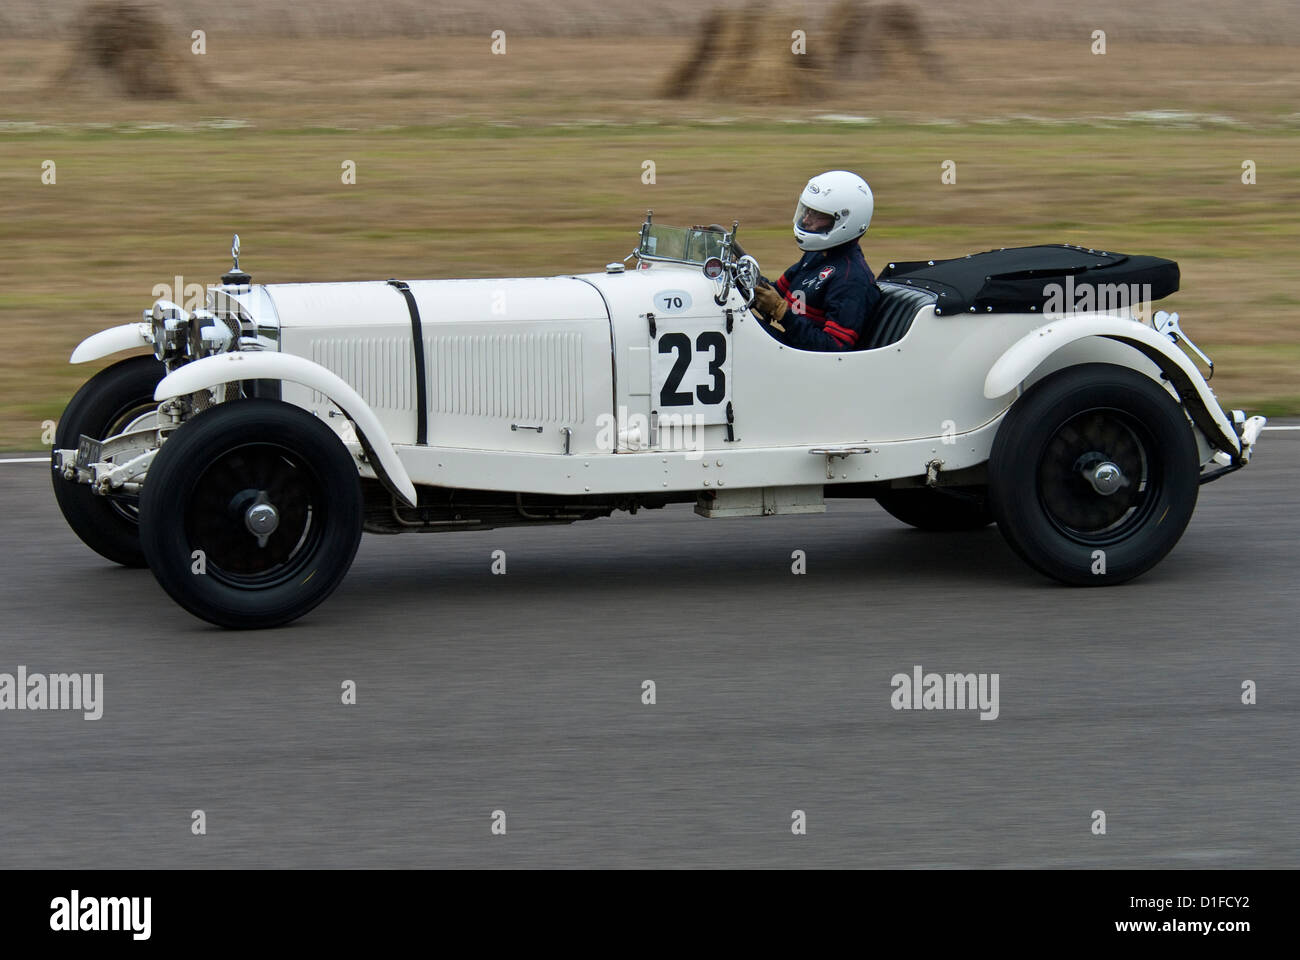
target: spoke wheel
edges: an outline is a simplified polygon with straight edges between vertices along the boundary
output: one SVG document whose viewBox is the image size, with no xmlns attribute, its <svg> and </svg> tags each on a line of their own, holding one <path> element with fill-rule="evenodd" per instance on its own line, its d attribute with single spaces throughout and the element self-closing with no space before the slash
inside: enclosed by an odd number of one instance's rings
<svg viewBox="0 0 1300 960">
<path fill-rule="evenodd" d="M 183 425 L 166 441 L 152 464 L 140 499 L 142 545 L 155 576 L 171 597 L 196 616 L 220 626 L 239 629 L 279 626 L 304 615 L 329 596 L 343 579 L 355 555 L 362 531 L 362 497 L 359 474 L 346 448 L 330 428 L 300 408 L 278 401 L 256 399 L 232 401 L 212 408 Z"/>
<path fill-rule="evenodd" d="M 153 392 L 165 373 L 163 365 L 150 356 L 136 356 L 121 361 L 99 372 L 75 394 L 59 420 L 55 438 L 55 448 L 76 449 L 81 434 L 102 440 L 125 430 L 156 409 Z M 52 482 L 56 500 L 70 527 L 85 544 L 105 558 L 125 566 L 142 567 L 146 562 L 139 540 L 138 498 L 134 496 L 104 496 L 93 494 L 88 485 L 73 482 L 52 471 Z"/>
<path fill-rule="evenodd" d="M 1012 406 L 997 434 L 989 460 L 989 502 L 1004 538 L 1033 568 L 1064 583 L 1087 586 L 1120 583 L 1141 575 L 1163 559 L 1179 540 L 1193 513 L 1199 489 L 1199 455 L 1192 429 L 1181 406 L 1153 379 L 1125 367 L 1096 363 L 1068 368 L 1040 381 Z"/>
<path fill-rule="evenodd" d="M 325 520 L 324 486 L 311 464 L 280 444 L 261 443 L 244 445 L 219 455 L 200 475 L 186 509 L 185 526 L 192 546 L 205 552 L 208 574 L 231 584 L 249 588 L 272 587 L 298 574 L 319 545 Z M 274 525 L 268 532 L 260 532 L 251 517 L 269 515 Z"/>
<path fill-rule="evenodd" d="M 1159 499 L 1161 466 L 1151 460 L 1159 455 L 1145 427 L 1123 411 L 1114 409 L 1093 409 L 1075 415 L 1059 427 L 1046 446 L 1038 470 L 1038 493 L 1041 506 L 1052 523 L 1065 535 L 1083 541 L 1104 544 L 1122 539 L 1128 531 L 1144 522 L 1149 511 Z"/>
</svg>

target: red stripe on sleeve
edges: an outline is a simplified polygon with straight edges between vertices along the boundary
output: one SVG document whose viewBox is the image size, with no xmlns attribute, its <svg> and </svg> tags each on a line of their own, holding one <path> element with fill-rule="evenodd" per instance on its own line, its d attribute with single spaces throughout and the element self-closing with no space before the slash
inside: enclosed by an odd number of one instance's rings
<svg viewBox="0 0 1300 960">
<path fill-rule="evenodd" d="M 826 333 L 841 342 L 847 345 L 853 345 L 857 342 L 858 334 L 829 320 L 825 322 L 823 329 Z"/>
</svg>

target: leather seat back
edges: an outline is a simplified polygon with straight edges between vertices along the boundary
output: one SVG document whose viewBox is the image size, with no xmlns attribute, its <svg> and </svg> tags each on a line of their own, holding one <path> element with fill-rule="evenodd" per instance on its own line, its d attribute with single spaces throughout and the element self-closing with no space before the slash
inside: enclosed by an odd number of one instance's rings
<svg viewBox="0 0 1300 960">
<path fill-rule="evenodd" d="M 932 292 L 903 284 L 885 281 L 878 284 L 883 295 L 864 326 L 868 335 L 867 342 L 858 349 L 875 349 L 895 343 L 905 335 L 918 312 L 923 308 L 936 302 L 937 296 Z"/>
</svg>

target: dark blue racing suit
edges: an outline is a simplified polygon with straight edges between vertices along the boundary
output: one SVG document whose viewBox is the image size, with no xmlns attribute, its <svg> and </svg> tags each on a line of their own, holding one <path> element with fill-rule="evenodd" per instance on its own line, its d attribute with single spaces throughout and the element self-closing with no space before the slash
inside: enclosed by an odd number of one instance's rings
<svg viewBox="0 0 1300 960">
<path fill-rule="evenodd" d="M 786 329 L 782 332 L 765 322 L 761 325 L 775 338 L 792 347 L 816 351 L 842 351 L 858 349 L 870 333 L 864 326 L 883 296 L 856 239 L 826 250 L 809 252 L 782 274 L 773 285 L 790 306 L 780 324 Z"/>
</svg>

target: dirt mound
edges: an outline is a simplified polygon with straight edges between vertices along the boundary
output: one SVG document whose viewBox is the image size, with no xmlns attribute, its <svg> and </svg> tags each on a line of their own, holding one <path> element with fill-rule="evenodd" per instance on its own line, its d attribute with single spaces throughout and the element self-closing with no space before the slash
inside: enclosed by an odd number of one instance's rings
<svg viewBox="0 0 1300 960">
<path fill-rule="evenodd" d="M 865 0 L 840 0 L 814 31 L 807 31 L 811 19 L 794 11 L 774 12 L 762 3 L 739 8 L 716 8 L 702 19 L 691 52 L 668 73 L 659 91 L 661 97 L 676 99 L 702 95 L 753 101 L 793 101 L 831 89 L 841 80 L 868 79 L 901 73 L 909 67 L 934 71 L 938 63 L 926 47 L 924 26 L 914 6 L 904 2 L 870 3 Z"/>
<path fill-rule="evenodd" d="M 698 95 L 711 95 L 732 100 L 789 100 L 817 85 L 818 79 L 809 68 L 808 57 L 794 51 L 793 31 L 798 29 L 798 18 L 787 14 L 774 14 L 762 3 L 743 10 L 716 8 L 705 16 L 698 29 L 695 43 L 689 54 L 670 71 L 660 89 L 660 97 L 678 99 Z"/>
<path fill-rule="evenodd" d="M 897 2 L 872 4 L 857 0 L 840 0 L 827 18 L 826 31 L 833 53 L 833 61 L 838 74 L 851 79 L 871 79 L 904 73 L 908 68 L 937 70 L 937 60 L 929 51 L 921 18 L 912 4 Z"/>
<path fill-rule="evenodd" d="M 54 86 L 61 89 L 89 85 L 134 98 L 171 98 L 181 95 L 184 87 L 199 84 L 197 72 L 183 69 L 182 54 L 188 51 L 188 38 L 168 30 L 156 8 L 149 4 L 116 0 L 101 0 L 86 7 L 79 21 L 67 64 L 54 81 Z"/>
</svg>

